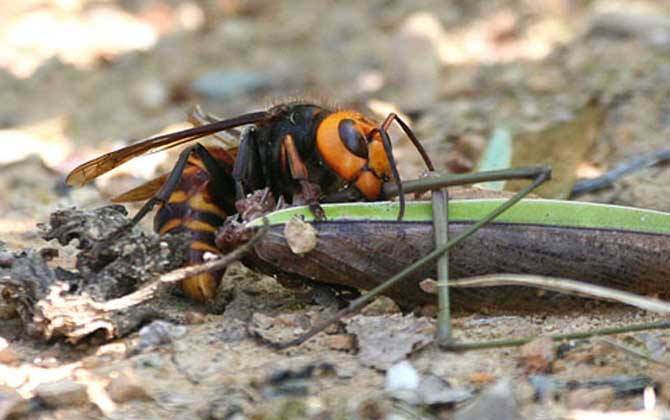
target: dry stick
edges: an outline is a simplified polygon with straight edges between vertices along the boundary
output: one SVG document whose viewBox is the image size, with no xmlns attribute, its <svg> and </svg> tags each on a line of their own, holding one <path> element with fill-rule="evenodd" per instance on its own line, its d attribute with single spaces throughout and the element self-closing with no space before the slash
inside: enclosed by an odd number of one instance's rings
<svg viewBox="0 0 670 420">
<path fill-rule="evenodd" d="M 253 248 L 267 232 L 270 226 L 267 218 L 263 218 L 263 225 L 257 233 L 247 242 L 231 252 L 216 259 L 202 264 L 181 268 L 162 275 L 157 279 L 153 281 L 134 292 L 125 296 L 104 303 L 103 309 L 110 311 L 123 309 L 152 298 L 160 284 L 177 282 L 201 273 L 219 270 L 225 267 L 231 263 L 238 260 Z"/>
<path fill-rule="evenodd" d="M 619 164 L 614 168 L 603 175 L 595 178 L 582 180 L 575 183 L 569 197 L 573 198 L 577 196 L 609 187 L 619 179 L 634 172 L 656 165 L 670 161 L 670 149 L 662 149 L 625 161 Z"/>
<path fill-rule="evenodd" d="M 449 252 L 447 251 L 437 260 L 437 282 L 438 304 L 438 319 L 436 335 L 437 342 L 441 345 L 446 345 L 450 343 L 452 339 L 451 330 L 450 305 L 449 296 Z M 439 248 L 448 242 L 448 190 L 445 188 L 432 192 L 432 206 L 433 226 L 435 241 L 435 247 Z"/>
<path fill-rule="evenodd" d="M 225 267 L 234 261 L 238 260 L 253 248 L 260 239 L 266 234 L 269 229 L 269 221 L 264 216 L 263 221 L 263 225 L 259 231 L 246 243 L 229 253 L 211 261 L 199 265 L 184 267 L 162 275 L 159 279 L 160 282 L 167 283 L 176 282 L 202 273 L 219 270 Z"/>
<path fill-rule="evenodd" d="M 536 287 L 547 290 L 611 300 L 637 307 L 645 310 L 662 313 L 670 313 L 670 303 L 664 302 L 657 299 L 643 297 L 627 292 L 567 279 L 531 275 L 509 274 L 497 274 L 454 280 L 449 283 L 449 287 L 490 287 L 511 285 Z M 636 324 L 623 327 L 598 329 L 587 331 L 552 335 L 548 336 L 556 341 L 567 339 L 588 338 L 595 336 L 616 334 L 653 329 L 663 329 L 670 328 L 670 320 L 650 323 Z M 483 341 L 479 342 L 452 342 L 444 347 L 450 350 L 459 351 L 517 346 L 524 344 L 537 337 L 522 337 L 524 338 Z"/>
<path fill-rule="evenodd" d="M 511 285 L 533 287 L 562 293 L 614 301 L 636 307 L 648 311 L 660 313 L 670 313 L 670 303 L 654 298 L 649 298 L 631 293 L 610 288 L 563 278 L 534 275 L 516 274 L 492 274 L 449 281 L 449 286 L 460 288 L 473 288 L 506 286 Z"/>
<path fill-rule="evenodd" d="M 534 175 L 535 179 L 531 184 L 520 191 L 476 223 L 472 225 L 457 237 L 428 254 L 364 295 L 354 300 L 345 308 L 339 311 L 331 318 L 316 325 L 302 336 L 282 344 L 276 344 L 279 349 L 299 345 L 323 330 L 335 322 L 356 311 L 375 297 L 405 278 L 416 272 L 423 266 L 434 262 L 443 254 L 511 207 L 549 178 L 551 171 L 548 167 L 536 167 L 510 171 L 515 175 L 522 171 L 526 179 Z M 471 179 L 461 179 L 460 183 L 481 182 L 477 174 L 473 174 Z M 433 186 L 425 190 L 439 188 L 443 184 L 435 185 L 429 177 L 421 180 Z M 489 171 L 497 173 L 497 178 L 488 180 L 497 180 L 506 179 L 504 171 Z M 472 178 L 478 179 L 472 182 Z"/>
</svg>

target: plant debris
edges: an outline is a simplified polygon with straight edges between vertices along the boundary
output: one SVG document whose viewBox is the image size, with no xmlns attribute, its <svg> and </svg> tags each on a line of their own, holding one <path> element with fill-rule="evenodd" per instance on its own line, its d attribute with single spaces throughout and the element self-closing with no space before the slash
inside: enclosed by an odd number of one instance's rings
<svg viewBox="0 0 670 420">
<path fill-rule="evenodd" d="M 516 156 L 525 143 L 531 164 L 562 159 L 566 171 L 555 170 L 563 194 L 575 177 L 608 174 L 622 162 L 668 147 L 670 137 L 668 27 L 670 12 L 666 1 L 488 1 L 398 0 L 390 2 L 276 1 L 71 0 L 1 2 L 0 70 L 0 162 L 0 249 L 0 282 L 20 280 L 19 288 L 0 286 L 0 333 L 14 353 L 12 363 L 0 363 L 0 420 L 30 418 L 206 418 L 211 419 L 362 418 L 483 418 L 511 413 L 517 418 L 668 418 L 670 374 L 665 366 L 590 338 L 558 342 L 551 374 L 529 374 L 519 362 L 518 349 L 493 349 L 451 353 L 430 345 L 404 356 L 435 395 L 460 390 L 480 395 L 480 411 L 466 416 L 466 401 L 436 403 L 395 399 L 384 390 L 385 373 L 360 363 L 356 335 L 330 331 L 299 347 L 277 352 L 248 331 L 251 316 L 276 318 L 288 312 L 296 319 L 276 331 L 304 330 L 300 318 L 307 313 L 310 326 L 319 310 L 305 297 L 305 281 L 297 291 L 284 289 L 274 279 L 230 266 L 221 284 L 235 299 L 214 313 L 160 288 L 151 300 L 131 306 L 156 309 L 126 337 L 107 343 L 100 332 L 73 345 L 55 337 L 49 342 L 27 335 L 37 301 L 30 296 L 46 296 L 53 282 L 74 286 L 56 296 L 79 298 L 83 287 L 105 293 L 76 273 L 75 247 L 44 243 L 33 228 L 56 208 L 94 208 L 172 168 L 180 149 L 137 158 L 82 189 L 64 188 L 62 177 L 79 163 L 151 134 L 179 130 L 191 103 L 200 103 L 207 111 L 224 118 L 265 107 L 269 101 L 285 101 L 286 95 L 323 92 L 339 107 L 357 109 L 381 121 L 392 111 L 404 115 L 440 171 L 475 169 L 496 127 L 510 127 Z M 461 290 L 471 307 L 454 313 L 454 338 L 469 342 L 505 337 L 542 336 L 657 321 L 664 316 L 607 302 L 556 300 L 549 293 L 532 289 L 525 297 L 485 302 L 471 289 Z M 579 199 L 670 211 L 670 169 L 659 164 L 618 180 L 605 189 L 583 195 Z M 323 363 L 335 365 L 336 374 L 305 378 L 306 394 L 264 395 L 262 386 L 275 372 L 301 372 L 305 367 Z M 84 384 L 94 397 L 85 405 L 50 408 L 34 397 L 37 385 L 65 380 Z M 138 329 L 157 318 L 187 329 L 185 336 L 135 355 L 128 352 L 139 338 Z M 195 91 L 193 82 L 220 69 L 247 79 L 243 92 L 221 101 L 205 89 Z M 390 127 L 393 152 L 403 180 L 420 176 L 424 165 L 406 137 Z M 616 341 L 668 363 L 668 330 L 654 332 L 655 340 L 636 332 L 616 336 Z M 587 133 L 577 128 L 581 106 L 594 96 L 600 97 L 607 113 L 592 142 L 574 144 Z M 395 246 L 379 250 L 377 261 L 394 272 L 408 263 Z M 124 275 L 135 268 L 116 269 L 126 280 L 109 287 L 125 300 L 124 290 L 147 287 L 158 275 L 134 281 Z M 650 297 L 668 281 L 638 280 L 624 274 L 624 285 L 651 285 L 641 293 Z M 502 255 L 484 240 L 483 251 L 472 256 L 473 268 Z M 500 378 L 512 378 L 501 399 L 482 395 Z M 555 388 L 536 400 L 533 381 L 541 376 Z M 524 302 L 542 302 L 531 312 L 500 311 L 495 304 L 504 303 L 513 310 Z M 339 254 L 344 261 L 378 252 L 369 249 L 348 254 L 346 248 Z M 257 76 L 270 77 L 271 89 L 247 82 Z M 310 259 L 328 237 L 321 235 L 317 248 L 296 261 Z M 579 389 L 598 380 L 616 385 Z M 370 275 L 380 281 L 391 273 L 375 272 Z M 550 231 L 547 242 L 564 243 Z M 518 254 L 506 255 L 503 262 L 519 260 Z M 507 410 L 512 397 L 516 397 L 516 410 Z M 663 255 L 667 247 L 659 241 L 656 250 Z M 542 263 L 559 257 L 544 253 Z M 600 259 L 604 268 L 617 259 Z M 131 215 L 141 203 L 130 203 Z"/>
<path fill-rule="evenodd" d="M 185 259 L 186 245 L 185 237 L 178 235 L 167 235 L 160 237 L 156 234 L 146 232 L 136 227 L 128 228 L 129 222 L 125 208 L 118 205 L 111 205 L 91 211 L 85 211 L 73 209 L 58 211 L 52 214 L 48 224 L 39 226 L 44 230 L 43 238 L 48 241 L 54 239 L 64 246 L 76 240 L 79 251 L 76 257 L 76 276 L 69 282 L 74 289 L 88 294 L 94 299 L 107 300 L 121 297 L 135 291 L 142 284 L 159 274 L 181 267 Z"/>
<path fill-rule="evenodd" d="M 184 238 L 170 235 L 161 237 L 155 234 L 148 234 L 135 227 L 129 230 L 126 210 L 121 206 L 114 205 L 88 211 L 72 209 L 58 211 L 52 214 L 49 223 L 40 226 L 45 240 L 55 239 L 62 245 L 67 245 L 76 240 L 78 251 L 76 256 L 75 271 L 69 271 L 59 267 L 52 269 L 47 262 L 53 252 L 50 247 L 39 251 L 29 249 L 12 253 L 7 267 L 0 268 L 0 285 L 4 287 L 2 296 L 5 304 L 14 304 L 28 331 L 48 339 L 62 336 L 72 342 L 76 342 L 100 330 L 104 332 L 102 337 L 109 339 L 123 336 L 134 330 L 145 321 L 159 316 L 158 310 L 150 305 L 136 305 L 143 302 L 131 301 L 122 306 L 108 304 L 135 291 L 143 284 L 157 275 L 179 267 L 184 259 L 186 248 Z M 6 256 L 8 251 L 1 250 Z"/>
<path fill-rule="evenodd" d="M 382 370 L 386 370 L 396 363 L 402 360 L 414 351 L 432 342 L 434 337 L 434 326 L 432 320 L 423 317 L 418 318 L 411 314 L 406 315 L 400 314 L 378 316 L 355 316 L 346 322 L 346 330 L 356 336 L 359 348 L 358 358 L 363 365 Z"/>
</svg>

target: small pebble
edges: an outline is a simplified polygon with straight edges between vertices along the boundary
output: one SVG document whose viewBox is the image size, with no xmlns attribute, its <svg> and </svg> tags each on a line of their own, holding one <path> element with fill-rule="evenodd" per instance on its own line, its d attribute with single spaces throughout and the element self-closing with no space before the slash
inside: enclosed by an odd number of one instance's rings
<svg viewBox="0 0 670 420">
<path fill-rule="evenodd" d="M 57 408 L 83 405 L 89 403 L 89 399 L 86 386 L 69 379 L 59 381 L 40 384 L 35 390 L 36 397 L 49 407 L 53 408 Z"/>
<path fill-rule="evenodd" d="M 361 314 L 368 316 L 375 316 L 388 314 L 392 314 L 401 312 L 399 307 L 392 299 L 385 296 L 380 296 L 367 305 L 361 310 Z"/>
<path fill-rule="evenodd" d="M 516 399 L 511 380 L 506 378 L 499 381 L 486 389 L 477 397 L 473 403 L 460 409 L 455 412 L 453 418 L 457 420 L 515 420 L 521 418 L 518 403 Z"/>
<path fill-rule="evenodd" d="M 200 312 L 190 311 L 189 311 L 184 314 L 185 322 L 185 323 L 189 325 L 200 324 L 205 323 L 207 318 L 206 315 Z"/>
<path fill-rule="evenodd" d="M 3 268 L 11 268 L 14 262 L 14 256 L 9 252 L 2 251 L 1 253 L 0 251 L 0 267 Z"/>
<path fill-rule="evenodd" d="M 539 337 L 522 346 L 520 349 L 519 360 L 520 364 L 525 368 L 528 373 L 546 373 L 551 372 L 555 358 L 555 345 L 553 341 L 550 337 Z"/>
<path fill-rule="evenodd" d="M 328 336 L 327 341 L 329 349 L 337 350 L 348 351 L 353 349 L 354 345 L 354 341 L 352 336 L 347 334 L 338 334 L 334 335 Z"/>
<path fill-rule="evenodd" d="M 594 389 L 578 389 L 570 392 L 567 397 L 567 407 L 574 410 L 607 410 L 615 400 L 615 391 L 609 387 L 608 388 Z"/>
<path fill-rule="evenodd" d="M 419 374 L 409 361 L 404 360 L 394 365 L 388 369 L 386 376 L 385 387 L 386 391 L 391 392 L 402 390 L 416 390 L 418 387 L 420 382 L 420 378 Z"/>
<path fill-rule="evenodd" d="M 139 330 L 139 340 L 133 350 L 133 353 L 139 353 L 154 348 L 172 343 L 172 341 L 185 335 L 187 331 L 186 327 L 177 325 L 161 320 L 157 320 Z"/>
<path fill-rule="evenodd" d="M 0 337 L 0 363 L 6 364 L 10 364 L 16 362 L 18 358 L 16 353 L 10 346 L 8 341 L 2 337 Z"/>
<path fill-rule="evenodd" d="M 142 381 L 131 371 L 126 371 L 122 372 L 115 372 L 112 379 L 105 389 L 114 402 L 121 403 L 133 400 L 144 399 L 151 399 L 150 395 L 148 394 Z"/>
</svg>

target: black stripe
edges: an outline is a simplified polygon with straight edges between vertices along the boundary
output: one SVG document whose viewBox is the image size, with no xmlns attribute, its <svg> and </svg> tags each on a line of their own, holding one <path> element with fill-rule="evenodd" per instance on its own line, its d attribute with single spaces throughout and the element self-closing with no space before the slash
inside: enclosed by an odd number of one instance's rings
<svg viewBox="0 0 670 420">
<path fill-rule="evenodd" d="M 218 215 L 213 213 L 208 212 L 199 210 L 192 210 L 192 213 L 188 215 L 190 219 L 200 221 L 208 224 L 216 228 L 222 226 L 224 219 Z"/>
<path fill-rule="evenodd" d="M 196 231 L 189 229 L 184 229 L 190 233 L 190 237 L 192 242 L 198 241 L 206 243 L 216 248 L 215 243 L 215 234 L 210 232 L 206 232 Z"/>
</svg>

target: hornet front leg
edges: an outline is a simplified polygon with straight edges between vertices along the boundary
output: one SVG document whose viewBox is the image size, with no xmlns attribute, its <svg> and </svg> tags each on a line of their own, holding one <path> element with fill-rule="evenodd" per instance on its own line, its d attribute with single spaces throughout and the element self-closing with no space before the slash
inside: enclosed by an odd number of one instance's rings
<svg viewBox="0 0 670 420">
<path fill-rule="evenodd" d="M 325 220 L 325 215 L 323 210 L 320 205 L 318 200 L 321 194 L 319 186 L 308 181 L 308 170 L 299 154 L 293 138 L 289 133 L 282 140 L 281 151 L 285 154 L 292 179 L 299 183 L 303 202 L 309 206 L 310 210 L 314 215 L 316 220 Z"/>
</svg>

